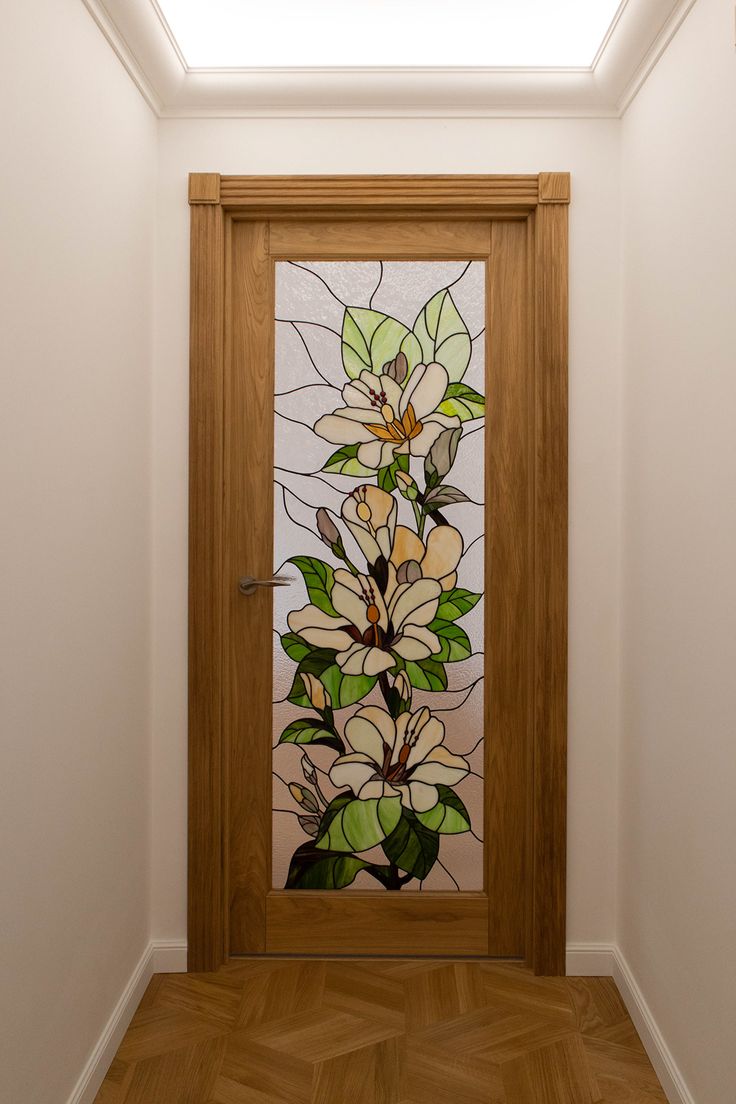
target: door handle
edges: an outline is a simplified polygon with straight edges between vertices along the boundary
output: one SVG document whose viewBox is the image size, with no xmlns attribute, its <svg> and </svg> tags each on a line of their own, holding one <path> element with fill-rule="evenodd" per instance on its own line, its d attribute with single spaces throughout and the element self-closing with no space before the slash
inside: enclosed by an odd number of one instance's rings
<svg viewBox="0 0 736 1104">
<path fill-rule="evenodd" d="M 250 576 L 240 577 L 239 584 L 239 589 L 240 593 L 247 596 L 254 594 L 259 587 L 273 588 L 281 586 L 288 586 L 293 581 L 293 577 L 285 576 L 276 576 L 269 579 L 256 579 Z"/>
</svg>

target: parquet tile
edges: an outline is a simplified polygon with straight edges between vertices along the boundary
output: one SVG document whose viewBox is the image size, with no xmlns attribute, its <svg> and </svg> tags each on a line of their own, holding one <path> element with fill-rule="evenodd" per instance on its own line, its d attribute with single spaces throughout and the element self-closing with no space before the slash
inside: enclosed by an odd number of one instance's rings
<svg viewBox="0 0 736 1104">
<path fill-rule="evenodd" d="M 275 960 L 262 958 L 235 960 L 213 974 L 158 975 L 152 979 L 96 1098 L 95 1104 L 642 1104 L 666 1104 L 665 1096 L 612 980 L 604 978 L 539 979 L 517 964 L 466 960 Z"/>
</svg>

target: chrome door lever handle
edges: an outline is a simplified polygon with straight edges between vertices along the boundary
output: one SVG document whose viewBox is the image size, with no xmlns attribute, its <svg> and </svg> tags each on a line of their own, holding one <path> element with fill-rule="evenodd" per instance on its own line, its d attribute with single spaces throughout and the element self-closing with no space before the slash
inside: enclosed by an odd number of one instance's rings
<svg viewBox="0 0 736 1104">
<path fill-rule="evenodd" d="M 293 577 L 285 576 L 276 576 L 269 579 L 256 579 L 250 576 L 240 577 L 239 584 L 239 589 L 240 593 L 247 596 L 255 593 L 256 589 L 260 587 L 273 588 L 281 586 L 288 586 L 293 581 Z"/>
</svg>

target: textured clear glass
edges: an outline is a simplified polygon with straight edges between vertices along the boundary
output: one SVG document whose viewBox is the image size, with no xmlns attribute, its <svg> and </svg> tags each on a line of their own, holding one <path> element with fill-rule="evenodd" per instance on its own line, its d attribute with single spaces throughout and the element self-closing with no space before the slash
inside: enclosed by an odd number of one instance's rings
<svg viewBox="0 0 736 1104">
<path fill-rule="evenodd" d="M 275 573 L 293 577 L 292 585 L 274 590 L 274 742 L 273 887 L 390 891 L 479 890 L 483 888 L 484 355 L 485 267 L 481 261 L 408 262 L 349 261 L 276 263 L 275 484 Z"/>
</svg>

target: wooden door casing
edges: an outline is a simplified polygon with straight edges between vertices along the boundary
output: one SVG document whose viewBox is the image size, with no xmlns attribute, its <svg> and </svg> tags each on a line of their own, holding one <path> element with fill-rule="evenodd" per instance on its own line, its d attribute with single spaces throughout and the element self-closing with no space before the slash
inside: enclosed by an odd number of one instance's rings
<svg viewBox="0 0 736 1104">
<path fill-rule="evenodd" d="M 411 930 L 417 953 L 490 954 L 525 958 L 541 973 L 564 973 L 566 606 L 566 232 L 569 191 L 567 174 L 542 174 L 538 177 L 229 178 L 200 173 L 191 178 L 192 250 L 190 620 L 190 787 L 189 958 L 192 969 L 214 968 L 231 952 L 353 953 L 364 932 L 369 953 L 406 952 L 395 933 Z M 236 587 L 242 570 L 272 571 L 271 481 L 273 336 L 272 267 L 275 257 L 324 259 L 487 257 L 487 376 L 491 405 L 487 435 L 486 486 L 490 524 L 486 556 L 486 649 L 490 689 L 486 691 L 486 824 L 486 854 L 491 865 L 494 894 L 436 894 L 423 904 L 414 895 L 287 893 L 270 889 L 270 745 L 271 649 L 249 650 L 245 686 L 242 619 L 247 616 L 251 637 L 271 639 L 269 595 L 253 596 L 245 607 Z M 245 408 L 258 433 L 245 434 L 232 413 Z M 310 918 L 302 943 L 294 943 L 295 912 Z M 383 942 L 375 940 L 376 899 L 385 919 Z M 500 626 L 503 645 L 489 635 Z M 335 932 L 349 931 L 344 947 Z"/>
</svg>

